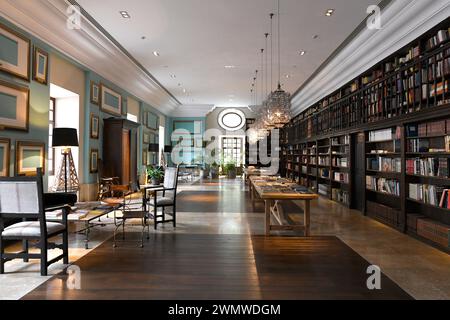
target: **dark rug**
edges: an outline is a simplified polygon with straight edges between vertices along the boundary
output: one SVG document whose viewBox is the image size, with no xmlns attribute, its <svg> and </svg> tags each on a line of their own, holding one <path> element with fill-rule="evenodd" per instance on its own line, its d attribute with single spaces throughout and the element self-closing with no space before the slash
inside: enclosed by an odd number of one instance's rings
<svg viewBox="0 0 450 320">
<path fill-rule="evenodd" d="M 111 239 L 75 263 L 81 270 L 81 290 L 68 290 L 66 284 L 68 276 L 64 274 L 55 276 L 24 297 L 24 299 L 68 299 L 72 300 L 117 299 L 230 299 L 234 300 L 267 299 L 412 299 L 401 288 L 384 275 L 381 279 L 381 290 L 369 290 L 366 285 L 368 262 L 335 237 L 317 237 L 307 238 L 254 236 L 246 235 L 200 235 L 178 234 L 153 234 L 143 249 L 137 247 L 137 242 L 127 242 L 113 250 Z M 130 233 L 131 238 L 139 235 Z"/>
</svg>

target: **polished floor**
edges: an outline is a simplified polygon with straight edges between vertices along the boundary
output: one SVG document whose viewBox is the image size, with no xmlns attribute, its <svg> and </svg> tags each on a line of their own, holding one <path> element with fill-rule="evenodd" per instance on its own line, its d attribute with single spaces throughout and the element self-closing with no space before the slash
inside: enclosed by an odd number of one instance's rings
<svg viewBox="0 0 450 320">
<path fill-rule="evenodd" d="M 365 259 L 366 263 L 379 265 L 384 274 L 399 286 L 408 294 L 417 299 L 450 299 L 450 256 L 421 242 L 404 235 L 362 215 L 325 199 L 321 199 L 312 205 L 312 235 L 336 237 L 344 243 L 347 249 Z M 163 248 L 167 242 L 158 240 L 154 237 L 181 236 L 193 237 L 192 242 L 198 236 L 210 236 L 219 240 L 223 235 L 234 236 L 242 242 L 240 246 L 253 249 L 253 263 L 245 262 L 255 270 L 261 270 L 261 250 L 255 250 L 255 236 L 264 234 L 263 206 L 258 204 L 254 213 L 251 209 L 243 182 L 239 180 L 234 181 L 223 180 L 219 182 L 201 183 L 180 186 L 179 204 L 178 226 L 175 232 L 171 226 L 163 226 L 148 242 L 145 250 L 155 250 Z M 6 274 L 0 276 L 0 299 L 37 298 L 43 288 L 51 288 L 57 278 L 46 277 L 42 278 L 38 274 L 39 266 L 37 262 L 26 264 L 20 261 L 7 263 Z M 108 241 L 112 233 L 111 226 L 96 229 L 92 234 L 93 244 L 99 248 L 92 250 L 83 250 L 83 237 L 76 235 L 71 235 L 71 261 L 75 263 L 90 264 L 96 255 L 104 252 L 113 255 L 138 250 L 132 234 L 115 252 Z M 309 298 L 327 298 L 328 290 L 323 290 L 322 295 L 316 295 L 310 290 Z M 61 264 L 56 264 L 50 270 L 51 274 L 57 274 L 65 267 Z M 307 298 L 306 290 L 294 292 L 297 298 Z M 291 266 L 294 270 L 303 260 L 298 256 Z M 103 261 L 97 259 L 98 263 L 105 265 L 109 263 L 106 255 Z M 89 278 L 89 269 L 84 269 L 81 273 Z M 359 296 L 355 290 L 349 297 Z M 296 209 L 287 203 L 288 210 Z M 317 272 L 320 272 L 320 264 L 316 264 Z M 330 255 L 338 261 L 339 255 Z M 287 238 L 293 243 L 299 241 Z M 397 298 L 405 298 L 403 293 Z M 330 280 L 336 275 L 330 274 Z M 387 280 L 388 285 L 395 285 Z M 345 298 L 343 291 L 341 298 Z"/>
</svg>

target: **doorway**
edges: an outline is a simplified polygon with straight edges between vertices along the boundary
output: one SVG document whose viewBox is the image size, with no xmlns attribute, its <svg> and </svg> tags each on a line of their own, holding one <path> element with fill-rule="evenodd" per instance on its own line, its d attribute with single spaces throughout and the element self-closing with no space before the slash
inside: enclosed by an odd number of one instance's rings
<svg viewBox="0 0 450 320">
<path fill-rule="evenodd" d="M 242 167 L 245 163 L 245 136 L 222 136 L 220 140 L 220 148 L 222 152 L 225 162 L 229 161 L 233 161 L 237 167 Z"/>
</svg>

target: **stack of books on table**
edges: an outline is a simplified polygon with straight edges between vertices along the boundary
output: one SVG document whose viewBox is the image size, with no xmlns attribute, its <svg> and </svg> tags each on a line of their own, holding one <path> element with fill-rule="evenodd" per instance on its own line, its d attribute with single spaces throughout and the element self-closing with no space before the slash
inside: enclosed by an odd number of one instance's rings
<svg viewBox="0 0 450 320">
<path fill-rule="evenodd" d="M 46 219 L 49 220 L 57 220 L 61 219 L 63 213 L 62 210 L 56 210 L 54 211 L 46 212 Z"/>
</svg>

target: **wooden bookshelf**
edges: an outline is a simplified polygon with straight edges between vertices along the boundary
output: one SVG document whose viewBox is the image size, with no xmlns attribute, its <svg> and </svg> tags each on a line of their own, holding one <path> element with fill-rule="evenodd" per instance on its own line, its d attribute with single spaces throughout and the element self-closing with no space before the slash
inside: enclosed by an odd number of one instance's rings
<svg viewBox="0 0 450 320">
<path fill-rule="evenodd" d="M 327 185 L 328 197 L 333 198 L 333 189 L 348 190 L 348 205 L 357 207 L 365 214 L 396 229 L 433 244 L 448 252 L 450 248 L 450 241 L 445 247 L 443 237 L 448 227 L 450 239 L 450 209 L 439 207 L 444 190 L 450 189 L 450 36 L 450 18 L 447 18 L 420 37 L 374 66 L 304 111 L 293 119 L 281 132 L 287 144 L 299 146 L 307 168 L 305 175 L 300 167 L 300 182 L 318 192 L 318 184 Z M 419 170 L 411 171 L 411 159 L 420 162 L 428 161 L 436 167 L 439 161 L 442 167 L 447 167 L 439 172 L 425 173 Z M 367 185 L 365 179 L 375 179 L 375 185 L 380 181 L 395 181 L 395 192 L 383 188 L 362 188 Z M 424 198 L 409 194 L 417 185 L 424 185 L 424 190 L 430 194 Z M 335 174 L 348 173 L 348 182 L 336 181 Z M 374 137 L 372 133 L 390 129 L 391 135 Z M 336 163 L 337 159 L 349 157 L 347 167 Z M 319 169 L 328 169 L 329 177 L 324 177 Z M 330 163 L 324 162 L 329 157 Z M 361 199 L 363 205 L 356 201 Z"/>
</svg>

